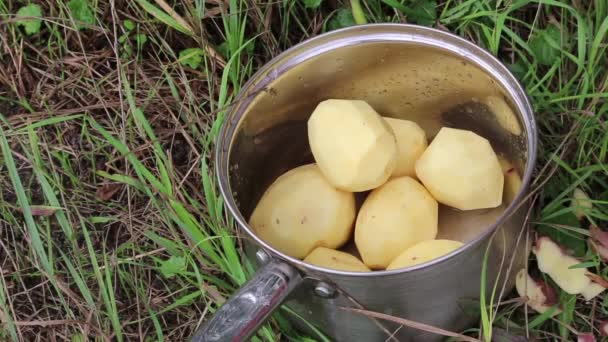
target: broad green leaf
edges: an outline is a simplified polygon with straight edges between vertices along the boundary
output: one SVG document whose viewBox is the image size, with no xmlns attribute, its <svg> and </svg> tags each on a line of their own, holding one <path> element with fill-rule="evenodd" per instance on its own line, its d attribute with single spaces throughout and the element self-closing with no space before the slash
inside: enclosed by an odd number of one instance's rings
<svg viewBox="0 0 608 342">
<path fill-rule="evenodd" d="M 549 43 L 552 41 L 560 45 L 561 37 L 560 29 L 553 25 L 551 25 L 545 29 L 538 30 L 529 41 L 529 46 L 533 53 L 539 64 L 546 65 L 552 65 L 560 56 L 560 51 Z"/>
<path fill-rule="evenodd" d="M 323 0 L 303 0 L 304 5 L 306 8 L 315 9 L 319 7 L 321 5 L 322 1 Z"/>
<path fill-rule="evenodd" d="M 513 74 L 515 76 L 520 80 L 522 80 L 525 76 L 528 71 L 528 69 L 523 61 L 519 60 L 518 60 L 514 63 L 509 65 L 508 67 L 509 69 Z"/>
<path fill-rule="evenodd" d="M 356 25 L 356 24 L 351 11 L 347 9 L 340 9 L 331 19 L 328 23 L 328 31 L 334 30 L 342 28 Z"/>
<path fill-rule="evenodd" d="M 201 63 L 204 52 L 201 48 L 187 48 L 189 49 L 182 50 L 179 55 L 179 62 L 183 65 L 188 66 L 194 69 L 198 68 Z"/>
<path fill-rule="evenodd" d="M 87 25 L 83 25 L 80 23 L 85 23 L 91 25 L 95 24 L 95 16 L 87 0 L 70 0 L 68 3 L 68 7 L 73 17 L 76 22 L 76 25 L 78 29 L 85 27 Z"/>
<path fill-rule="evenodd" d="M 166 278 L 170 278 L 178 274 L 180 274 L 186 271 L 186 261 L 184 257 L 176 256 L 171 256 L 170 258 L 162 262 L 160 266 L 160 271 Z"/>
<path fill-rule="evenodd" d="M 42 15 L 42 10 L 40 6 L 36 4 L 29 4 L 19 9 L 16 16 L 18 18 L 16 22 L 18 26 L 23 26 L 25 30 L 26 34 L 31 35 L 38 33 L 40 30 L 42 22 L 40 18 Z M 22 17 L 24 19 L 18 19 Z"/>
<path fill-rule="evenodd" d="M 412 21 L 420 25 L 429 26 L 433 25 L 437 18 L 437 2 L 434 0 L 416 0 L 411 3 L 408 10 L 406 13 L 408 20 Z"/>
<path fill-rule="evenodd" d="M 434 24 L 437 18 L 437 2 L 434 0 L 414 0 L 409 2 L 407 6 L 400 1 L 396 0 L 381 0 L 386 4 L 406 14 L 408 21 L 414 22 L 421 25 L 430 26 Z"/>
</svg>

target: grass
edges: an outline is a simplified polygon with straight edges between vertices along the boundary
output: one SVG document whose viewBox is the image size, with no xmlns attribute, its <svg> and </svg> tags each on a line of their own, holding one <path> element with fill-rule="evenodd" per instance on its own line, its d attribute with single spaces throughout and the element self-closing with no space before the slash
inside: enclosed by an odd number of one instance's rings
<svg viewBox="0 0 608 342">
<path fill-rule="evenodd" d="M 164 340 L 185 340 L 252 272 L 251 266 L 241 259 L 241 243 L 233 221 L 226 215 L 212 170 L 213 145 L 226 110 L 240 87 L 256 69 L 278 53 L 307 38 L 328 30 L 364 22 L 413 22 L 449 30 L 483 46 L 507 64 L 524 85 L 535 107 L 540 133 L 539 166 L 535 183 L 537 212 L 532 220 L 538 233 L 549 235 L 577 254 L 605 279 L 608 275 L 607 267 L 587 245 L 589 225 L 608 228 L 608 136 L 607 67 L 608 4 L 604 1 L 527 0 L 355 1 L 350 2 L 301 0 L 270 2 L 192 0 L 183 2 L 132 0 L 116 2 L 73 0 L 67 2 L 39 1 L 43 19 L 23 19 L 14 14 L 28 2 L 0 0 L 0 269 L 0 340 Z M 481 339 L 502 334 L 571 340 L 579 333 L 594 332 L 598 337 L 597 322 L 608 317 L 608 302 L 601 296 L 587 304 L 581 298 L 560 293 L 563 312 L 554 318 L 527 311 L 521 300 L 507 300 L 495 309 L 483 306 L 480 328 L 464 332 Z M 324 339 L 318 336 L 305 337 L 290 328 L 278 314 L 254 338 L 259 341 Z M 589 194 L 594 204 L 581 222 L 575 218 L 570 204 L 572 192 L 577 186 Z M 28 34 L 25 29 L 26 20 L 40 20 L 40 31 Z"/>
</svg>

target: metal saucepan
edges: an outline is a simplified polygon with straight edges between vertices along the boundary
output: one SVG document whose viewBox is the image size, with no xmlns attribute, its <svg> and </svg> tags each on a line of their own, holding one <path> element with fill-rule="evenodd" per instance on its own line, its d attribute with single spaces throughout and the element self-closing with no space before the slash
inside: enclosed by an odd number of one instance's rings
<svg viewBox="0 0 608 342">
<path fill-rule="evenodd" d="M 227 115 L 217 143 L 217 177 L 226 206 L 247 236 L 248 255 L 260 266 L 256 275 L 219 309 L 193 337 L 193 341 L 243 341 L 281 304 L 286 304 L 293 314 L 292 321 L 307 330 L 311 325 L 337 341 L 384 341 L 388 339 L 430 341 L 439 337 L 430 333 L 375 320 L 343 308 L 364 308 L 456 331 L 470 327 L 477 319 L 464 313 L 466 304 L 479 297 L 484 256 L 488 247 L 486 287 L 489 291 L 496 282 L 499 293 L 508 293 L 513 287 L 515 273 L 526 263 L 525 205 L 521 205 L 527 191 L 536 158 L 537 134 L 532 108 L 524 91 L 505 66 L 483 49 L 457 36 L 435 29 L 399 24 L 378 24 L 357 26 L 324 34 L 308 40 L 282 53 L 259 70 L 241 90 L 235 105 Z M 318 102 L 330 98 L 364 99 L 382 115 L 416 121 L 431 139 L 442 126 L 470 129 L 489 139 L 495 150 L 513 162 L 523 177 L 523 186 L 513 202 L 498 209 L 462 213 L 443 207 L 441 216 L 450 222 L 440 222 L 440 237 L 466 240 L 465 246 L 431 262 L 404 269 L 363 273 L 340 271 L 313 266 L 279 252 L 259 238 L 246 222 L 266 187 L 281 174 L 292 168 L 313 161 L 306 134 L 306 121 Z M 500 110 L 487 103 L 500 98 L 508 105 Z M 460 220 L 470 224 L 452 224 Z"/>
</svg>

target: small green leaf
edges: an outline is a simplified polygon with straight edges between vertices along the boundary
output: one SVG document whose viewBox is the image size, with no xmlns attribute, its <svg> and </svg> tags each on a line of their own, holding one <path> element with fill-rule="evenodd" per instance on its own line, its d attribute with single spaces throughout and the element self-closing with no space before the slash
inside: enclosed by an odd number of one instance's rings
<svg viewBox="0 0 608 342">
<path fill-rule="evenodd" d="M 93 216 L 89 218 L 89 221 L 93 224 L 102 224 L 112 222 L 121 220 L 116 216 Z"/>
<path fill-rule="evenodd" d="M 351 11 L 347 9 L 340 9 L 331 19 L 328 23 L 328 29 L 329 31 L 356 25 L 356 24 Z"/>
<path fill-rule="evenodd" d="M 560 56 L 560 51 L 551 45 L 550 42 L 552 41 L 559 45 L 561 44 L 561 32 L 556 26 L 552 25 L 544 29 L 538 30 L 529 41 L 529 47 L 540 65 L 552 65 Z"/>
<path fill-rule="evenodd" d="M 182 50 L 179 55 L 179 62 L 183 65 L 188 66 L 195 69 L 201 64 L 203 55 L 204 55 L 204 51 L 200 48 L 187 48 L 189 49 Z"/>
<path fill-rule="evenodd" d="M 321 5 L 322 1 L 323 0 L 303 0 L 304 5 L 306 8 L 315 9 L 319 7 Z"/>
<path fill-rule="evenodd" d="M 127 34 L 125 34 L 121 35 L 118 39 L 118 42 L 122 44 L 125 43 L 125 42 L 128 38 Z"/>
<path fill-rule="evenodd" d="M 182 273 L 186 271 L 186 260 L 184 257 L 176 256 L 171 256 L 170 258 L 162 262 L 160 266 L 160 270 L 164 277 L 169 278 Z"/>
<path fill-rule="evenodd" d="M 75 21 L 77 21 L 76 25 L 79 30 L 86 26 L 80 23 L 85 23 L 91 25 L 95 24 L 95 18 L 94 14 L 87 1 L 88 0 L 70 0 L 68 3 L 68 7 Z"/>
<path fill-rule="evenodd" d="M 145 34 L 139 33 L 141 34 L 136 34 L 134 37 L 134 39 L 138 47 L 142 47 L 148 40 L 148 38 Z"/>
<path fill-rule="evenodd" d="M 133 30 L 135 27 L 135 23 L 131 20 L 127 19 L 123 21 L 123 25 L 126 30 L 129 31 Z"/>
<path fill-rule="evenodd" d="M 40 6 L 36 4 L 29 4 L 19 9 L 16 16 L 18 18 L 25 18 L 16 20 L 18 26 L 23 26 L 25 30 L 26 34 L 31 35 L 38 33 L 40 30 L 42 22 L 40 18 L 42 15 L 42 10 Z"/>
</svg>

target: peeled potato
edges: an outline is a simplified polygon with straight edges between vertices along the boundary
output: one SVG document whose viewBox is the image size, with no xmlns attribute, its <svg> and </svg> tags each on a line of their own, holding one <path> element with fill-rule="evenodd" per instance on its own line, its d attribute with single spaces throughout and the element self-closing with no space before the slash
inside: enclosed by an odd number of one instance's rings
<svg viewBox="0 0 608 342">
<path fill-rule="evenodd" d="M 412 121 L 389 118 L 385 118 L 386 122 L 390 125 L 394 133 L 397 143 L 397 149 L 398 153 L 397 157 L 396 166 L 391 176 L 406 176 L 415 177 L 415 162 L 422 154 L 428 145 L 426 135 L 423 129 L 419 125 Z"/>
<path fill-rule="evenodd" d="M 438 204 L 435 200 L 423 186 L 411 177 L 398 177 L 390 180 L 380 187 L 372 191 L 361 207 L 355 224 L 355 242 L 365 264 L 372 269 L 379 269 L 384 268 L 405 249 L 421 241 L 434 239 L 437 235 L 438 213 Z"/>
<path fill-rule="evenodd" d="M 320 102 L 308 120 L 308 134 L 310 146 L 315 160 L 322 172 L 331 184 L 342 190 L 356 192 L 365 191 L 378 187 L 388 179 L 396 166 L 397 148 L 396 140 L 391 128 L 381 116 L 370 106 L 366 102 L 358 100 L 341 100 L 331 99 Z"/>
<path fill-rule="evenodd" d="M 427 240 L 418 243 L 406 249 L 388 265 L 387 270 L 389 270 L 417 265 L 435 259 L 451 252 L 461 247 L 463 243 L 459 241 L 449 240 Z"/>
<path fill-rule="evenodd" d="M 357 258 L 351 254 L 323 247 L 317 247 L 303 260 L 306 262 L 318 266 L 333 269 L 346 271 L 363 272 L 371 271 L 370 269 Z"/>
<path fill-rule="evenodd" d="M 514 200 L 522 186 L 522 181 L 521 177 L 519 173 L 512 163 L 501 157 L 499 157 L 499 161 L 504 174 L 504 179 L 503 200 L 507 206 Z"/>
<path fill-rule="evenodd" d="M 354 194 L 335 189 L 323 176 L 318 167 L 314 163 L 292 169 L 281 176 L 267 189 L 251 215 L 249 223 L 258 236 L 273 247 L 286 254 L 298 258 L 302 258 L 309 254 L 315 247 L 322 246 L 330 248 L 338 248 L 349 239 L 356 214 Z"/>
<path fill-rule="evenodd" d="M 502 202 L 504 178 L 499 161 L 489 142 L 484 138 L 470 131 L 443 127 L 416 163 L 416 174 L 423 184 L 438 202 L 462 210 L 469 210 L 498 207 Z"/>
</svg>

